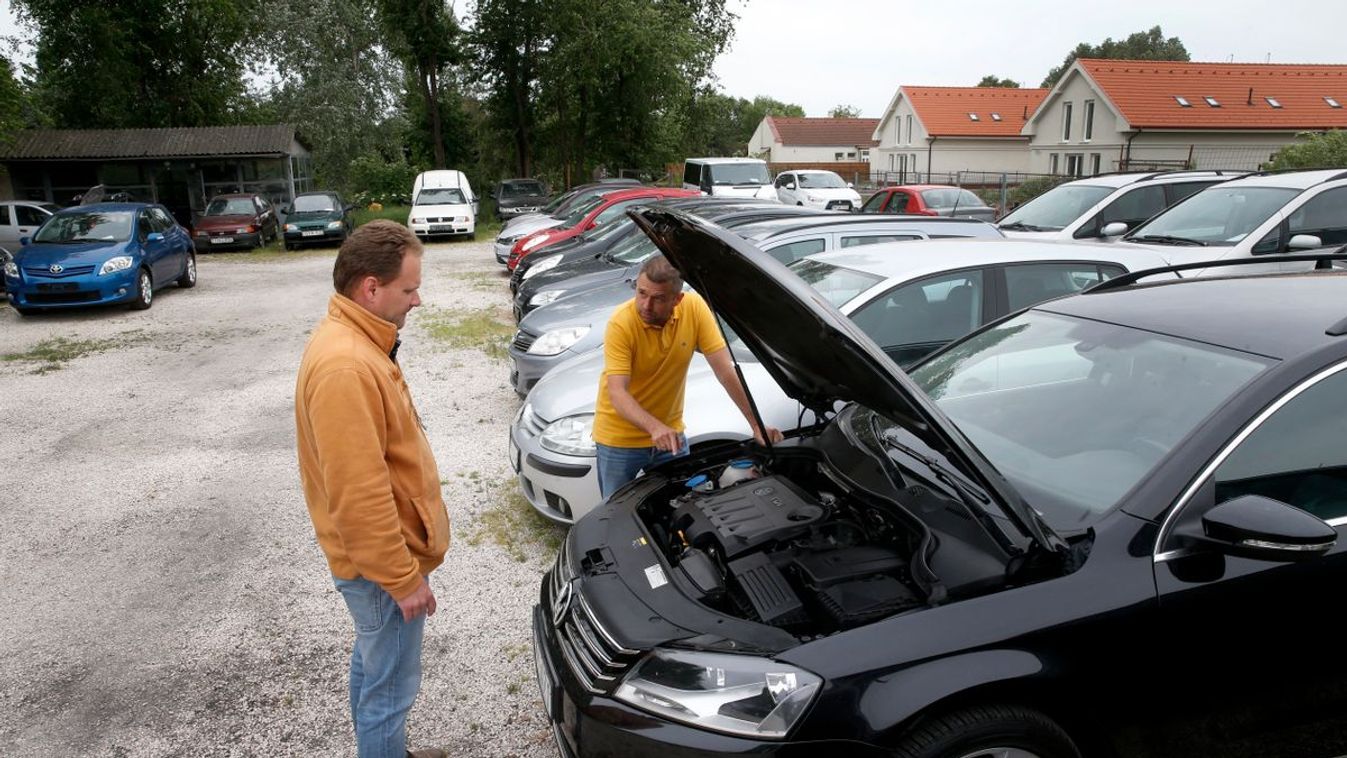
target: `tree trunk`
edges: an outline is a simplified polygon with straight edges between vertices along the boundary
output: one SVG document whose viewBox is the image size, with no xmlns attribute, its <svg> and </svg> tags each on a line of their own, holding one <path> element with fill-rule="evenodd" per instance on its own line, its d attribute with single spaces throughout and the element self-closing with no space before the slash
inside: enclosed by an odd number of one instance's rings
<svg viewBox="0 0 1347 758">
<path fill-rule="evenodd" d="M 435 168 L 440 169 L 447 168 L 447 164 L 442 131 L 441 114 L 439 108 L 439 95 L 438 74 L 433 60 L 420 63 L 419 79 L 430 117 L 431 138 L 434 155 Z"/>
</svg>

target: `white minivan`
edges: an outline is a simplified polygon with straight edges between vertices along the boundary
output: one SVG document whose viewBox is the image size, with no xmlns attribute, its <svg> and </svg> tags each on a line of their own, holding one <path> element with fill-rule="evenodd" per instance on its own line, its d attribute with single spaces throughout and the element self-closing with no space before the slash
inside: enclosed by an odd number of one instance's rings
<svg viewBox="0 0 1347 758">
<path fill-rule="evenodd" d="M 702 191 L 703 195 L 751 198 L 778 201 L 776 190 L 772 183 L 766 162 L 760 159 L 740 157 L 687 158 L 684 165 L 683 188 Z"/>
<path fill-rule="evenodd" d="M 475 231 L 475 221 L 479 203 L 464 172 L 456 170 L 434 170 L 420 173 L 415 180 L 412 195 L 413 206 L 408 218 L 407 226 L 419 237 L 426 238 L 439 235 L 473 235 Z"/>
</svg>

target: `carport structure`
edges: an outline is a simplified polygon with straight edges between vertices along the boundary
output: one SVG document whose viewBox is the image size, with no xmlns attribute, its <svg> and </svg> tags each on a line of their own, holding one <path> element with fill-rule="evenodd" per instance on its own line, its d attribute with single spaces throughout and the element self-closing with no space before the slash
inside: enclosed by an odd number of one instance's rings
<svg viewBox="0 0 1347 758">
<path fill-rule="evenodd" d="M 313 189 L 311 153 L 290 125 L 279 125 L 87 130 L 44 129 L 19 131 L 8 145 L 0 146 L 0 160 L 8 171 L 0 177 L 0 198 L 30 199 L 68 205 L 92 185 L 103 184 L 109 192 L 129 192 L 133 200 L 158 202 L 170 209 L 180 222 L 189 225 L 213 195 L 226 192 L 256 192 L 278 206 L 287 205 L 297 193 Z"/>
</svg>

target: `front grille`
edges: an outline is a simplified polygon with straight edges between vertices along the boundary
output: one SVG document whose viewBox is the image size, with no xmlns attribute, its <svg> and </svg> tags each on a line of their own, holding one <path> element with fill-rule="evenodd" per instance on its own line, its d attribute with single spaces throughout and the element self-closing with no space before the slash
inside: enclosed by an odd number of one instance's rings
<svg viewBox="0 0 1347 758">
<path fill-rule="evenodd" d="M 90 292 L 49 292 L 31 293 L 27 295 L 26 299 L 29 303 L 38 304 L 64 304 L 94 302 L 100 298 L 100 293 L 96 291 Z"/>
<path fill-rule="evenodd" d="M 63 278 L 91 274 L 94 270 L 94 266 L 91 265 L 87 266 L 77 266 L 65 267 L 61 272 L 52 272 L 49 268 L 37 267 L 27 267 L 24 269 L 25 273 L 31 276 L 50 278 Z"/>
<path fill-rule="evenodd" d="M 590 692 L 601 694 L 612 692 L 622 675 L 635 661 L 640 651 L 621 647 L 599 621 L 577 585 L 570 560 L 569 540 L 565 540 L 558 554 L 557 561 L 549 579 L 549 614 L 554 624 L 558 645 L 568 666 L 581 684 Z"/>
<path fill-rule="evenodd" d="M 853 206 L 850 201 L 832 201 L 827 204 L 827 210 L 851 210 Z"/>
<path fill-rule="evenodd" d="M 522 329 L 520 329 L 516 334 L 511 344 L 512 347 L 520 352 L 527 352 L 530 347 L 536 341 L 538 337 Z"/>
</svg>

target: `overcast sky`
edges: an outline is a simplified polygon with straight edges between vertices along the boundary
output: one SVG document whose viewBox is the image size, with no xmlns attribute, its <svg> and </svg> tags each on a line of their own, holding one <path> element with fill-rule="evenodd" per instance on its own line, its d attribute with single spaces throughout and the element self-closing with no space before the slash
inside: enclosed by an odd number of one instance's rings
<svg viewBox="0 0 1347 758">
<path fill-rule="evenodd" d="M 971 86 L 987 73 L 1012 79 L 1033 87 L 1079 42 L 1096 43 L 1160 25 L 1167 37 L 1179 36 L 1195 61 L 1302 63 L 1347 63 L 1342 41 L 1347 25 L 1347 2 L 1340 0 L 1132 0 L 1104 3 L 1087 0 L 919 0 L 899 3 L 886 0 L 727 0 L 727 5 L 740 16 L 731 49 L 719 59 L 714 69 L 726 94 L 748 98 L 761 94 L 803 106 L 809 116 L 824 116 L 837 104 L 855 105 L 867 117 L 879 117 L 899 84 Z M 10 0 L 0 0 L 0 37 L 16 34 Z M 455 7 L 467 8 L 472 0 L 456 0 Z"/>
<path fill-rule="evenodd" d="M 879 117 L 899 85 L 971 86 L 988 73 L 1033 87 L 1080 42 L 1097 43 L 1160 25 L 1166 37 L 1179 37 L 1195 61 L 1271 62 L 1276 63 L 1347 63 L 1347 49 L 1342 44 L 1347 28 L 1347 2 L 1340 0 L 1128 0 L 1121 2 L 1046 0 L 932 0 L 900 3 L 875 0 L 728 0 L 728 6 L 740 16 L 731 48 L 714 67 L 725 93 L 750 99 L 759 94 L 803 106 L 808 116 L 824 116 L 837 104 L 857 106 L 865 117 Z"/>
</svg>

